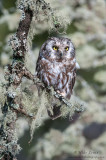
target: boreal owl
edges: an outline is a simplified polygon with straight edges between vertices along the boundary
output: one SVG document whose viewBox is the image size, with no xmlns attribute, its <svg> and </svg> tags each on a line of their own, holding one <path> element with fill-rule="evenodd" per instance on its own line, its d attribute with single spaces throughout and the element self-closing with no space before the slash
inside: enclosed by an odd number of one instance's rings
<svg viewBox="0 0 106 160">
<path fill-rule="evenodd" d="M 75 53 L 75 49 L 73 44 L 71 40 L 67 38 L 58 37 L 60 38 L 55 37 L 51 37 L 43 44 L 40 50 L 39 55 L 37 62 L 36 69 L 38 78 L 46 85 L 44 86 L 52 86 L 54 89 L 56 91 L 62 95 L 64 97 L 70 99 L 75 82 L 76 74 L 76 70 L 79 66 L 77 62 L 76 63 Z"/>
</svg>

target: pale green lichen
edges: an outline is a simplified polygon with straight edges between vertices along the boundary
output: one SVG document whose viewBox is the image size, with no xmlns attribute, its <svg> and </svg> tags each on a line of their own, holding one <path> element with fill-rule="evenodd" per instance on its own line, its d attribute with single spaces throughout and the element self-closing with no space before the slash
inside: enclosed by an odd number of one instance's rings
<svg viewBox="0 0 106 160">
<path fill-rule="evenodd" d="M 15 113 L 8 108 L 7 111 L 8 112 L 5 116 L 5 113 L 1 121 L 0 132 L 2 134 L 0 140 L 0 157 L 1 157 L 6 153 L 8 154 L 9 152 L 14 156 L 19 153 L 19 152 L 21 149 L 19 145 L 17 144 L 18 138 L 16 134 L 15 123 L 15 122 L 17 118 L 16 113 Z"/>
</svg>

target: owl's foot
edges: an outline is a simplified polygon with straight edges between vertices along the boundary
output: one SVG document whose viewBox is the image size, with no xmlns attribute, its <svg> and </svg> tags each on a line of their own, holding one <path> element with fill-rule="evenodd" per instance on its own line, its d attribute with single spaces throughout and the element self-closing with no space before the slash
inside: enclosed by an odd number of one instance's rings
<svg viewBox="0 0 106 160">
<path fill-rule="evenodd" d="M 60 92 L 59 90 L 55 91 L 60 94 L 62 97 L 66 97 L 66 93 L 64 92 Z"/>
</svg>

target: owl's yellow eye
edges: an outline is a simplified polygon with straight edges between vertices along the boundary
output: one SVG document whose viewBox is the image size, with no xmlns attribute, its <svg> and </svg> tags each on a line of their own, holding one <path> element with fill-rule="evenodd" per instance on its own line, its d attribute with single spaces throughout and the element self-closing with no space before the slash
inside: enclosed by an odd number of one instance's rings
<svg viewBox="0 0 106 160">
<path fill-rule="evenodd" d="M 57 51 L 58 49 L 58 47 L 57 46 L 53 46 L 53 50 Z"/>
<path fill-rule="evenodd" d="M 68 51 L 69 49 L 69 47 L 66 47 L 65 50 Z"/>
</svg>

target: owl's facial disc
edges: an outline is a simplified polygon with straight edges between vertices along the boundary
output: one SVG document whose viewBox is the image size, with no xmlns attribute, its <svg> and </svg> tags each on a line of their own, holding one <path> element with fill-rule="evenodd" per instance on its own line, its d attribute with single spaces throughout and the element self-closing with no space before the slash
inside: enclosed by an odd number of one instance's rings
<svg viewBox="0 0 106 160">
<path fill-rule="evenodd" d="M 68 45 L 60 44 L 62 43 L 58 44 L 60 43 L 54 45 L 53 43 L 52 50 L 53 50 L 52 55 L 53 53 L 56 60 L 60 60 L 64 59 L 67 55 L 68 53 L 69 55 L 68 50 L 69 52 L 69 46 Z"/>
<path fill-rule="evenodd" d="M 51 60 L 53 60 L 60 61 L 69 59 L 75 56 L 75 51 L 73 43 L 68 39 L 66 38 L 59 38 L 53 37 L 55 38 L 52 38 L 46 42 L 44 46 L 45 46 L 43 52 L 43 54 L 42 54 L 44 58 Z"/>
</svg>

